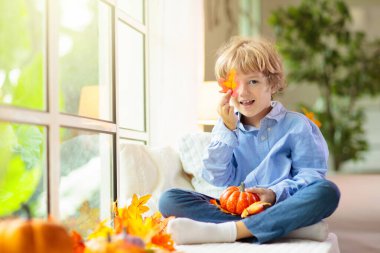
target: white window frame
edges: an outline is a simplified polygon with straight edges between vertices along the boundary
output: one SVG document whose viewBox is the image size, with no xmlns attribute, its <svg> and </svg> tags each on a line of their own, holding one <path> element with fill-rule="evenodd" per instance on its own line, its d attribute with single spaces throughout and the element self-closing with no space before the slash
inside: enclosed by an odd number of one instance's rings
<svg viewBox="0 0 380 253">
<path fill-rule="evenodd" d="M 110 6 L 112 11 L 112 73 L 113 121 L 107 121 L 82 117 L 78 115 L 64 114 L 59 111 L 59 92 L 58 67 L 59 55 L 58 57 L 59 18 L 58 14 L 59 2 L 46 0 L 46 20 L 44 20 L 46 29 L 45 63 L 46 97 L 46 111 L 40 111 L 32 110 L 6 105 L 0 105 L 0 121 L 43 126 L 47 128 L 47 152 L 46 156 L 47 194 L 47 212 L 55 217 L 59 217 L 59 193 L 60 171 L 60 128 L 64 127 L 91 131 L 113 135 L 113 165 L 111 191 L 113 200 L 116 200 L 119 192 L 119 165 L 120 139 L 127 139 L 140 141 L 149 144 L 149 124 L 148 81 L 147 70 L 148 62 L 147 43 L 148 39 L 147 20 L 147 1 L 143 0 L 144 18 L 142 24 L 119 8 L 116 0 L 98 0 Z M 118 67 L 117 54 L 118 50 L 117 33 L 117 24 L 119 19 L 144 35 L 144 57 L 145 71 L 144 75 L 145 119 L 145 131 L 136 131 L 129 129 L 122 128 L 119 124 L 118 116 L 119 112 L 118 89 Z"/>
</svg>

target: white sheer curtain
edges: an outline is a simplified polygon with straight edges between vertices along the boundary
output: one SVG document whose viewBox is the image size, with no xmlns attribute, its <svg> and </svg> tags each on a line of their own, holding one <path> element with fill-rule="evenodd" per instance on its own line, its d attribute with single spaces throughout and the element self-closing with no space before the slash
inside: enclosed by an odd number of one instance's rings
<svg viewBox="0 0 380 253">
<path fill-rule="evenodd" d="M 204 29 L 203 0 L 149 0 L 148 20 L 149 38 L 149 80 L 150 134 L 150 144 L 153 146 L 172 145 L 176 145 L 180 137 L 184 134 L 189 132 L 198 130 L 197 123 L 197 104 L 198 96 L 197 91 L 204 78 Z"/>
</svg>

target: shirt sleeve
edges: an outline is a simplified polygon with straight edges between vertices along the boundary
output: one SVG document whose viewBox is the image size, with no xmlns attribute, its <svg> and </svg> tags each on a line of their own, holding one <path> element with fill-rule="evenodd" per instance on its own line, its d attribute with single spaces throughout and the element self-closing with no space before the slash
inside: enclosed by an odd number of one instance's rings
<svg viewBox="0 0 380 253">
<path fill-rule="evenodd" d="M 284 200 L 295 193 L 295 192 L 304 187 L 319 179 L 324 179 L 327 171 L 328 157 L 328 148 L 325 140 L 317 126 L 306 119 L 302 119 L 302 123 L 295 127 L 295 131 L 289 135 L 290 140 L 291 158 L 291 171 L 288 179 L 283 180 L 268 188 L 275 192 L 276 196 L 276 203 Z"/>
<path fill-rule="evenodd" d="M 232 131 L 226 127 L 222 121 L 219 119 L 212 132 L 213 137 L 207 149 L 203 162 L 202 177 L 208 182 L 216 186 L 223 186 L 232 185 L 235 183 L 237 170 L 236 169 L 236 162 L 233 153 L 234 148 L 238 146 L 238 130 Z"/>
</svg>

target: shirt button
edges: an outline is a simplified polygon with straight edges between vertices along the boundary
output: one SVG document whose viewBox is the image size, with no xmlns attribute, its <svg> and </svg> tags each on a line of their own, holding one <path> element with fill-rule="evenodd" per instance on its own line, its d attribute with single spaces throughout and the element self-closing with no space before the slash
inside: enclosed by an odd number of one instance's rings
<svg viewBox="0 0 380 253">
<path fill-rule="evenodd" d="M 267 138 L 265 136 L 261 136 L 261 140 L 263 141 Z"/>
<path fill-rule="evenodd" d="M 269 127 L 266 129 L 269 131 L 271 131 L 271 128 Z"/>
</svg>

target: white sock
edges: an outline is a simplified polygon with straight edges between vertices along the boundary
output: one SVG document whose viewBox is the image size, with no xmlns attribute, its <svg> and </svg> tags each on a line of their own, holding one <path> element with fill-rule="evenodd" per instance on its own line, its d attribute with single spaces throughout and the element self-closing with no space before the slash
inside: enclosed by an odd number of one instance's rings
<svg viewBox="0 0 380 253">
<path fill-rule="evenodd" d="M 170 220 L 167 227 L 167 231 L 171 234 L 174 241 L 177 245 L 184 244 L 197 244 L 206 243 L 229 242 L 233 242 L 236 240 L 237 232 L 235 222 L 227 222 L 218 224 L 214 223 L 199 222 L 186 218 L 175 218 L 177 219 Z"/>
</svg>

